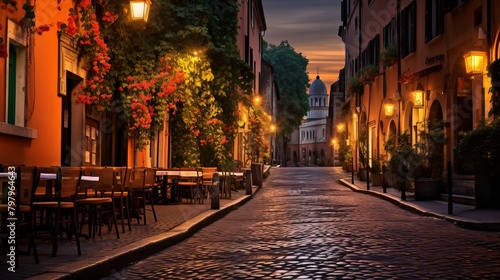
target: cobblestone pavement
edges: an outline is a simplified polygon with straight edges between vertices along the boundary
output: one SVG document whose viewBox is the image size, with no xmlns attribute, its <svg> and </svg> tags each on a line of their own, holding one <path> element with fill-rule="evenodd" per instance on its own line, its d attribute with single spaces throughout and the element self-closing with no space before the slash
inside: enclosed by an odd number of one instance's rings
<svg viewBox="0 0 500 280">
<path fill-rule="evenodd" d="M 336 182 L 344 175 L 338 168 L 285 168 L 273 169 L 262 190 L 251 200 L 222 219 L 203 229 L 188 239 L 110 276 L 105 279 L 500 279 L 500 233 L 467 230 L 455 226 L 448 222 L 411 213 L 381 199 L 352 191 Z"/>
</svg>

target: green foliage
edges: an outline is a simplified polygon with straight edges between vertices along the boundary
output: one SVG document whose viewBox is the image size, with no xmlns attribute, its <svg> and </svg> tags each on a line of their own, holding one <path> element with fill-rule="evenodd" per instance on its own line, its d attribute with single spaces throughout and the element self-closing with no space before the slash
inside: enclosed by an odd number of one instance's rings
<svg viewBox="0 0 500 280">
<path fill-rule="evenodd" d="M 259 158 L 267 153 L 269 149 L 269 145 L 264 138 L 265 132 L 264 124 L 265 122 L 265 115 L 260 106 L 251 106 L 249 110 L 248 125 L 248 130 L 244 138 L 245 150 L 247 154 L 245 158 L 249 161 L 254 162 L 259 162 Z"/>
<path fill-rule="evenodd" d="M 463 137 L 458 144 L 453 150 L 458 159 L 465 164 L 469 165 L 473 169 L 474 173 L 478 173 L 487 172 L 489 176 L 498 178 L 500 173 L 500 119 L 496 119 L 489 123 L 482 122 L 477 128 L 467 133 L 463 133 Z"/>
<path fill-rule="evenodd" d="M 492 86 L 490 87 L 489 91 L 492 95 L 491 96 L 490 103 L 493 105 L 488 113 L 489 117 L 493 116 L 496 117 L 500 116 L 500 59 L 497 59 L 489 65 L 487 69 L 488 71 L 487 75 L 491 78 L 491 82 Z"/>
<path fill-rule="evenodd" d="M 291 45 L 287 41 L 283 41 L 277 46 L 272 44 L 268 46 L 264 43 L 264 58 L 271 63 L 274 69 L 281 98 L 278 105 L 277 116 L 277 126 L 281 134 L 287 135 L 300 125 L 303 118 L 307 113 L 309 109 L 307 91 L 309 79 L 306 69 L 307 69 L 308 61 L 301 53 L 297 53 Z"/>
</svg>

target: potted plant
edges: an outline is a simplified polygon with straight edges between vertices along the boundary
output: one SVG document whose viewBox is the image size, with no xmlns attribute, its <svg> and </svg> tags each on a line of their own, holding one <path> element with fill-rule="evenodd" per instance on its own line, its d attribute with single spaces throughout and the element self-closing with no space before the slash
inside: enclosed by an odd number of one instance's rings
<svg viewBox="0 0 500 280">
<path fill-rule="evenodd" d="M 491 83 L 492 85 L 488 91 L 492 93 L 490 102 L 492 103 L 492 107 L 488 115 L 497 117 L 500 116 L 500 59 L 497 59 L 488 66 L 488 71 L 487 75 L 491 78 Z"/>
<path fill-rule="evenodd" d="M 387 45 L 385 49 L 381 52 L 380 53 L 379 57 L 382 64 L 384 68 L 386 68 L 392 66 L 396 61 L 396 50 L 394 46 L 394 45 L 389 44 L 391 45 Z"/>
<path fill-rule="evenodd" d="M 391 184 L 391 187 L 401 189 L 404 182 L 405 184 L 405 188 L 409 189 L 411 185 L 413 177 L 413 172 L 416 166 L 420 162 L 420 158 L 417 154 L 411 143 L 411 135 L 406 131 L 405 131 L 399 135 L 397 143 L 393 142 L 391 137 L 384 145 L 385 149 L 388 153 L 390 157 L 387 163 L 387 170 L 384 174 L 384 182 L 386 181 Z"/>
<path fill-rule="evenodd" d="M 345 157 L 347 152 L 347 146 L 345 144 L 341 144 L 338 150 L 338 155 L 339 159 L 342 164 L 342 169 L 346 169 Z"/>
<path fill-rule="evenodd" d="M 500 119 L 496 119 L 488 123 L 483 121 L 476 129 L 466 133 L 463 133 L 463 137 L 454 149 L 454 153 L 458 160 L 470 166 L 473 171 L 475 178 L 475 194 L 476 208 L 500 208 Z"/>
<path fill-rule="evenodd" d="M 444 170 L 443 158 L 444 150 L 444 145 L 446 141 L 446 137 L 444 131 L 444 121 L 424 122 L 424 128 L 419 133 L 418 141 L 414 148 L 417 156 L 418 161 L 416 163 L 413 178 L 415 197 L 416 200 L 428 200 L 439 199 L 443 186 L 442 174 Z"/>
<path fill-rule="evenodd" d="M 372 164 L 370 168 L 370 171 L 372 183 L 373 186 L 381 186 L 382 184 L 382 170 L 381 165 L 379 160 L 375 159 L 373 159 L 372 162 Z"/>
<path fill-rule="evenodd" d="M 352 172 L 353 170 L 353 162 L 352 153 L 352 149 L 350 145 L 346 145 L 346 151 L 344 160 L 346 167 L 346 171 L 348 172 Z"/>
<path fill-rule="evenodd" d="M 362 181 L 366 181 L 367 179 L 367 170 L 368 148 L 368 139 L 366 131 L 365 132 L 364 130 L 359 132 L 358 143 L 359 161 L 359 165 L 358 176 L 361 182 Z"/>
<path fill-rule="evenodd" d="M 352 77 L 347 83 L 347 91 L 352 94 L 362 94 L 364 90 L 364 86 L 363 84 L 358 77 Z"/>
<path fill-rule="evenodd" d="M 359 72 L 359 79 L 361 83 L 365 85 L 368 84 L 372 83 L 377 75 L 379 75 L 379 67 L 372 64 L 368 64 L 361 68 Z"/>
</svg>

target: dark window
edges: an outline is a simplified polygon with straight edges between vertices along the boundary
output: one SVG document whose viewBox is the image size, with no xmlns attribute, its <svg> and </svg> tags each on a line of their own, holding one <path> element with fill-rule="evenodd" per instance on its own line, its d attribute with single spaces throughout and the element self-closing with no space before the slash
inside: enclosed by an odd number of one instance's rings
<svg viewBox="0 0 500 280">
<path fill-rule="evenodd" d="M 474 12 L 474 27 L 479 26 L 482 24 L 482 7 L 478 7 L 480 8 L 476 8 Z"/>
<path fill-rule="evenodd" d="M 436 37 L 442 34 L 444 30 L 444 6 L 443 1 L 426 0 L 425 13 L 425 42 L 429 42 Z"/>
<path fill-rule="evenodd" d="M 403 10 L 401 14 L 401 47 L 402 57 L 404 57 L 415 51 L 416 45 L 416 13 L 415 2 L 413 2 Z"/>
<path fill-rule="evenodd" d="M 388 47 L 386 46 L 393 45 L 394 47 L 396 40 L 396 22 L 394 18 L 384 27 L 383 39 L 384 49 Z"/>
</svg>

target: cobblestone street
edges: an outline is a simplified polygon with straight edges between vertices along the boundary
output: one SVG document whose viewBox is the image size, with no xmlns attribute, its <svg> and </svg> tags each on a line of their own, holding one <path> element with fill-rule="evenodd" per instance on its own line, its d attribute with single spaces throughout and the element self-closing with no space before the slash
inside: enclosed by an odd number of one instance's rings
<svg viewBox="0 0 500 280">
<path fill-rule="evenodd" d="M 340 168 L 273 168 L 262 189 L 248 202 L 222 219 L 203 229 L 190 238 L 142 261 L 111 275 L 107 279 L 332 279 L 500 279 L 500 233 L 468 230 L 457 227 L 443 220 L 421 216 L 404 210 L 384 200 L 365 194 L 354 192 L 338 183 L 338 179 L 347 176 Z"/>
</svg>

